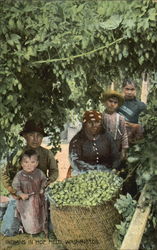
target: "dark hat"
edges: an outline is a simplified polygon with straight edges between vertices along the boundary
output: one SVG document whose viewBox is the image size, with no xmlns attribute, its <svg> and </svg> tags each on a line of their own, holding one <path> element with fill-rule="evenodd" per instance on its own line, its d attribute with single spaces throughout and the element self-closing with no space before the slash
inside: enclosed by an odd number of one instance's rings
<svg viewBox="0 0 157 250">
<path fill-rule="evenodd" d="M 37 124 L 34 120 L 28 120 L 25 125 L 23 131 L 22 130 L 19 134 L 22 136 L 26 133 L 34 132 L 38 132 L 42 134 L 43 136 L 47 136 L 47 135 L 44 131 L 43 125 L 42 122 L 38 122 Z"/>
<path fill-rule="evenodd" d="M 118 99 L 118 105 L 119 107 L 123 105 L 124 101 L 124 98 L 122 94 L 118 93 L 119 92 L 112 90 L 108 90 L 110 91 L 105 91 L 102 95 L 101 99 L 102 103 L 105 103 L 109 98 L 113 98 L 114 97 Z"/>
<path fill-rule="evenodd" d="M 102 120 L 102 113 L 99 112 L 95 110 L 90 110 L 92 111 L 86 111 L 83 116 L 83 123 L 85 123 L 89 121 L 98 121 Z"/>
</svg>

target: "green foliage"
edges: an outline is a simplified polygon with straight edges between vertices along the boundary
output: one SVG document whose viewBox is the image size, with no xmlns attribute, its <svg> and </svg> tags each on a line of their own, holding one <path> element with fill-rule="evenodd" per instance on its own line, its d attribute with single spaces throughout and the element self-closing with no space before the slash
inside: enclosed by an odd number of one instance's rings
<svg viewBox="0 0 157 250">
<path fill-rule="evenodd" d="M 157 86 L 156 82 L 157 80 L 157 73 L 152 76 L 151 82 L 152 81 L 150 90 L 148 98 L 148 105 L 146 113 L 145 113 L 141 119 L 141 121 L 144 127 L 145 132 L 145 136 L 144 140 L 139 143 L 140 144 L 134 146 L 132 149 L 132 155 L 138 159 L 139 164 L 139 168 L 137 169 L 138 179 L 137 178 L 138 184 L 142 187 L 145 183 L 149 184 L 147 186 L 147 190 L 148 190 L 147 194 L 149 201 L 153 202 L 157 202 L 157 191 L 155 181 L 156 183 L 157 177 L 157 171 L 156 167 L 157 157 L 155 153 L 157 149 L 156 141 L 157 137 L 157 120 L 156 116 L 157 104 L 156 99 L 157 101 Z"/>
<path fill-rule="evenodd" d="M 141 250 L 155 250 L 157 245 L 157 213 L 156 209 L 153 208 L 148 220 L 146 229 L 145 230 L 144 236 L 143 236 L 141 244 Z"/>
<path fill-rule="evenodd" d="M 79 175 L 73 178 L 69 178 L 61 182 L 54 183 L 49 186 L 48 193 L 50 201 L 57 206 L 76 206 L 89 207 L 99 205 L 112 200 L 116 197 L 120 190 L 122 186 L 122 178 L 121 178 L 114 174 L 109 172 L 95 171 L 91 171 L 91 172 Z"/>
<path fill-rule="evenodd" d="M 133 200 L 130 194 L 125 195 L 127 196 L 121 195 L 120 195 L 119 199 L 116 200 L 115 206 L 120 214 L 122 215 L 122 219 L 120 224 L 118 225 L 116 225 L 117 230 L 115 231 L 114 238 L 115 246 L 118 250 L 120 248 L 122 241 L 126 233 L 130 223 L 136 207 L 137 203 L 135 200 Z"/>
<path fill-rule="evenodd" d="M 156 23 L 157 9 L 156 3 L 151 0 L 116 1 L 78 0 L 56 0 L 52 1 L 44 0 L 24 1 L 1 0 L 0 11 L 0 92 L 0 156 L 8 154 L 22 142 L 18 134 L 26 120 L 32 116 L 36 119 L 42 120 L 56 149 L 59 141 L 59 136 L 69 110 L 75 109 L 75 113 L 81 113 L 85 109 L 98 107 L 101 92 L 109 87 L 111 82 L 115 82 L 118 89 L 122 79 L 125 75 L 140 79 L 142 71 L 152 73 L 157 67 L 156 53 L 157 35 L 157 27 Z M 156 73 L 153 73 L 152 84 L 148 101 L 148 109 L 142 121 L 145 128 L 145 140 L 130 150 L 129 166 L 138 165 L 138 183 L 142 189 L 144 184 L 148 183 L 148 199 L 156 202 L 156 158 L 155 154 L 156 150 L 157 120 L 156 115 L 157 101 Z M 147 242 L 153 242 L 147 238 Z M 147 243 L 144 243 L 147 250 Z"/>
<path fill-rule="evenodd" d="M 146 231 L 143 237 L 141 245 L 142 249 L 155 249 L 157 242 L 156 233 L 157 235 L 157 184 L 156 186 L 157 180 L 157 170 L 156 168 L 157 158 L 156 154 L 157 148 L 156 142 L 157 138 L 157 120 L 156 116 L 157 106 L 157 74 L 153 73 L 151 81 L 152 82 L 148 99 L 148 108 L 146 113 L 142 119 L 144 125 L 145 131 L 145 140 L 141 143 L 140 148 L 140 153 L 141 151 L 140 157 L 143 161 L 143 164 L 137 169 L 137 173 L 138 177 L 137 182 L 140 186 L 147 184 L 146 193 L 146 202 L 152 204 L 152 212 L 150 216 L 148 225 L 147 226 Z"/>
<path fill-rule="evenodd" d="M 4 187 L 2 183 L 0 185 L 0 195 L 5 196 L 9 196 L 10 195 L 6 188 Z"/>
<path fill-rule="evenodd" d="M 156 48 L 156 5 L 150 1 L 122 1 L 120 5 L 118 1 L 80 1 L 76 0 L 70 1 L 48 1 L 44 0 L 32 1 L 18 1 L 2 0 L 0 10 L 0 33 L 1 41 L 0 45 L 1 53 L 0 58 L 1 64 L 0 68 L 1 90 L 1 102 L 0 106 L 1 116 L 0 122 L 2 135 L 1 140 L 2 147 L 1 154 L 5 151 L 9 151 L 10 145 L 9 140 L 13 140 L 13 144 L 17 146 L 20 142 L 18 139 L 14 140 L 18 134 L 11 130 L 11 124 L 24 126 L 23 125 L 26 120 L 32 116 L 43 121 L 52 140 L 55 148 L 58 145 L 60 132 L 66 119 L 65 110 L 71 109 L 75 107 L 77 113 L 81 109 L 87 109 L 86 103 L 90 103 L 90 107 L 97 108 L 99 101 L 100 93 L 111 84 L 111 81 L 120 79 L 126 73 L 138 75 L 146 69 L 153 70 L 156 66 L 156 60 L 155 56 Z M 75 82 L 76 95 L 79 91 L 82 94 L 77 96 L 71 95 L 73 88 L 70 84 Z"/>
<path fill-rule="evenodd" d="M 2 180 L 0 183 L 0 197 L 1 195 L 4 196 L 9 196 L 9 192 L 7 190 L 3 185 Z M 2 165 L 0 169 L 0 176 L 1 176 L 3 169 L 4 165 L 5 167 L 6 162 L 5 161 L 1 161 L 1 165 Z"/>
<path fill-rule="evenodd" d="M 60 132 L 66 119 L 67 114 L 74 114 L 72 109 L 75 108 L 75 113 L 81 114 L 85 109 L 98 107 L 101 92 L 110 86 L 111 82 L 115 82 L 118 89 L 124 75 L 130 75 L 136 78 L 140 78 L 141 73 L 145 71 L 152 72 L 157 67 L 156 52 L 157 34 L 156 17 L 157 5 L 150 0 L 128 1 L 93 1 L 81 0 L 65 1 L 57 0 L 51 1 L 41 0 L 29 1 L 25 0 L 21 1 L 1 0 L 0 13 L 0 89 L 1 93 L 0 100 L 0 155 L 9 154 L 13 147 L 17 147 L 23 142 L 18 134 L 26 120 L 32 116 L 43 121 L 46 127 L 55 148 L 57 148 Z M 145 125 L 146 137 L 145 141 L 134 147 L 130 153 L 128 161 L 130 165 L 139 164 L 138 173 L 138 182 L 141 187 L 146 183 L 148 184 L 147 198 L 155 202 L 156 198 L 156 159 L 154 155 L 156 148 L 155 144 L 157 123 L 156 114 L 157 98 L 155 85 L 152 85 L 147 113 L 141 122 Z"/>
<path fill-rule="evenodd" d="M 155 250 L 156 248 L 157 240 L 156 235 L 157 231 L 157 184 L 156 186 L 157 180 L 157 167 L 156 169 L 157 158 L 156 154 L 157 148 L 156 142 L 157 138 L 157 122 L 156 115 L 157 101 L 156 103 L 157 97 L 157 76 L 156 72 L 151 74 L 150 78 L 151 82 L 149 95 L 148 98 L 148 105 L 147 110 L 141 118 L 142 125 L 144 126 L 145 131 L 145 135 L 144 139 L 137 144 L 132 147 L 129 151 L 128 164 L 128 168 L 131 170 L 136 167 L 137 181 L 138 186 L 140 191 L 146 184 L 145 204 L 152 203 L 152 209 L 142 241 L 140 247 L 141 250 Z M 124 221 L 119 225 L 117 227 L 118 230 L 116 236 L 116 244 L 120 244 L 122 241 L 126 231 L 128 227 L 127 218 L 129 216 L 122 210 L 125 209 L 125 203 L 121 198 L 121 203 L 117 202 L 117 209 L 119 206 L 119 212 L 123 211 Z M 132 211 L 128 211 L 128 215 L 130 213 L 132 218 Z"/>
</svg>

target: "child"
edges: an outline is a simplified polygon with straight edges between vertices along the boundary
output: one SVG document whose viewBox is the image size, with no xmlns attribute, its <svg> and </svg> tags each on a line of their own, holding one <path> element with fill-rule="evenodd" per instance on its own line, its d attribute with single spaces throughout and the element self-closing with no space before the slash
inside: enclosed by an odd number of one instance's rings
<svg viewBox="0 0 157 250">
<path fill-rule="evenodd" d="M 20 198 L 17 202 L 17 211 L 24 228 L 25 232 L 31 234 L 35 234 L 39 233 L 43 231 L 47 234 L 47 210 L 46 203 L 44 195 L 44 189 L 46 185 L 46 176 L 41 170 L 37 168 L 39 161 L 37 153 L 33 150 L 26 150 L 22 155 L 20 159 L 20 163 L 23 170 L 19 171 L 15 176 L 12 183 L 12 187 L 16 190 L 16 194 Z"/>
<path fill-rule="evenodd" d="M 126 157 L 126 153 L 128 146 L 128 139 L 127 132 L 125 124 L 125 119 L 115 111 L 123 104 L 124 100 L 123 96 L 117 92 L 110 90 L 112 91 L 104 92 L 101 99 L 106 108 L 104 112 L 103 113 L 103 125 L 107 132 L 110 132 L 114 140 L 115 141 L 119 151 L 121 154 L 121 160 L 125 159 Z"/>
</svg>

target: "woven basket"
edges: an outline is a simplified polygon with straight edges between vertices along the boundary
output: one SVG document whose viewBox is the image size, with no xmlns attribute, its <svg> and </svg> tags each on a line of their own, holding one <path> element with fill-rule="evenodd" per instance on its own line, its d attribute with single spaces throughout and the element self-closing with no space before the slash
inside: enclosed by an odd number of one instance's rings
<svg viewBox="0 0 157 250">
<path fill-rule="evenodd" d="M 107 202 L 105 204 L 93 207 L 88 208 L 80 207 L 66 207 L 60 208 L 55 206 L 51 204 L 51 218 L 53 226 L 54 232 L 57 238 L 62 241 L 63 245 L 69 250 L 75 249 L 78 250 L 111 250 L 115 249 L 114 246 L 112 237 L 115 229 L 115 225 L 119 223 L 120 217 L 118 213 L 113 204 L 115 202 Z"/>
</svg>

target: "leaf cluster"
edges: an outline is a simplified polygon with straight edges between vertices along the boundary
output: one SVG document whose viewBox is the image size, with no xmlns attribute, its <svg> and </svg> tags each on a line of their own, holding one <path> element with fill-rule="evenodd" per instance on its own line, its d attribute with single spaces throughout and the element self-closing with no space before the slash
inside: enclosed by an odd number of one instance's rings
<svg viewBox="0 0 157 250">
<path fill-rule="evenodd" d="M 122 241 L 126 233 L 130 223 L 136 207 L 137 203 L 132 197 L 128 192 L 126 196 L 122 195 L 120 195 L 119 199 L 116 200 L 115 206 L 120 214 L 122 215 L 122 219 L 120 224 L 118 225 L 116 225 L 116 230 L 114 236 L 115 247 L 118 249 L 120 248 Z"/>
<path fill-rule="evenodd" d="M 25 0 L 21 1 L 2 0 L 0 10 L 0 83 L 1 92 L 0 119 L 2 152 L 7 151 L 11 145 L 9 140 L 13 140 L 16 146 L 20 143 L 19 139 L 14 140 L 18 134 L 18 125 L 22 126 L 28 118 L 32 117 L 42 120 L 46 127 L 54 146 L 57 146 L 60 138 L 60 132 L 66 119 L 66 115 L 65 110 L 70 110 L 76 107 L 76 112 L 89 107 L 96 108 L 98 107 L 100 95 L 103 90 L 109 87 L 112 81 L 120 82 L 121 78 L 126 74 L 139 76 L 146 68 L 148 71 L 156 69 L 156 56 L 155 58 L 157 40 L 156 33 L 156 4 L 149 0 L 141 1 L 121 1 L 121 5 L 118 1 L 88 1 L 82 0 L 64 1 L 56 0 L 52 1 L 42 0 L 29 1 Z M 14 125 L 15 130 L 10 127 Z"/>
<path fill-rule="evenodd" d="M 137 183 L 141 191 L 145 184 L 146 186 L 145 203 L 147 204 L 152 203 L 152 210 L 147 225 L 144 236 L 143 236 L 141 244 L 141 249 L 155 249 L 157 241 L 156 235 L 157 221 L 157 216 L 156 218 L 157 212 L 157 184 L 156 186 L 157 180 L 157 167 L 156 169 L 157 158 L 156 154 L 157 148 L 156 144 L 157 134 L 156 106 L 157 94 L 157 84 L 156 71 L 151 76 L 151 81 L 150 90 L 148 98 L 148 105 L 146 113 L 141 117 L 141 121 L 145 131 L 144 139 L 130 149 L 128 160 L 128 166 L 130 169 L 137 168 L 136 172 L 137 178 Z M 119 235 L 121 231 L 117 234 Z"/>
</svg>

